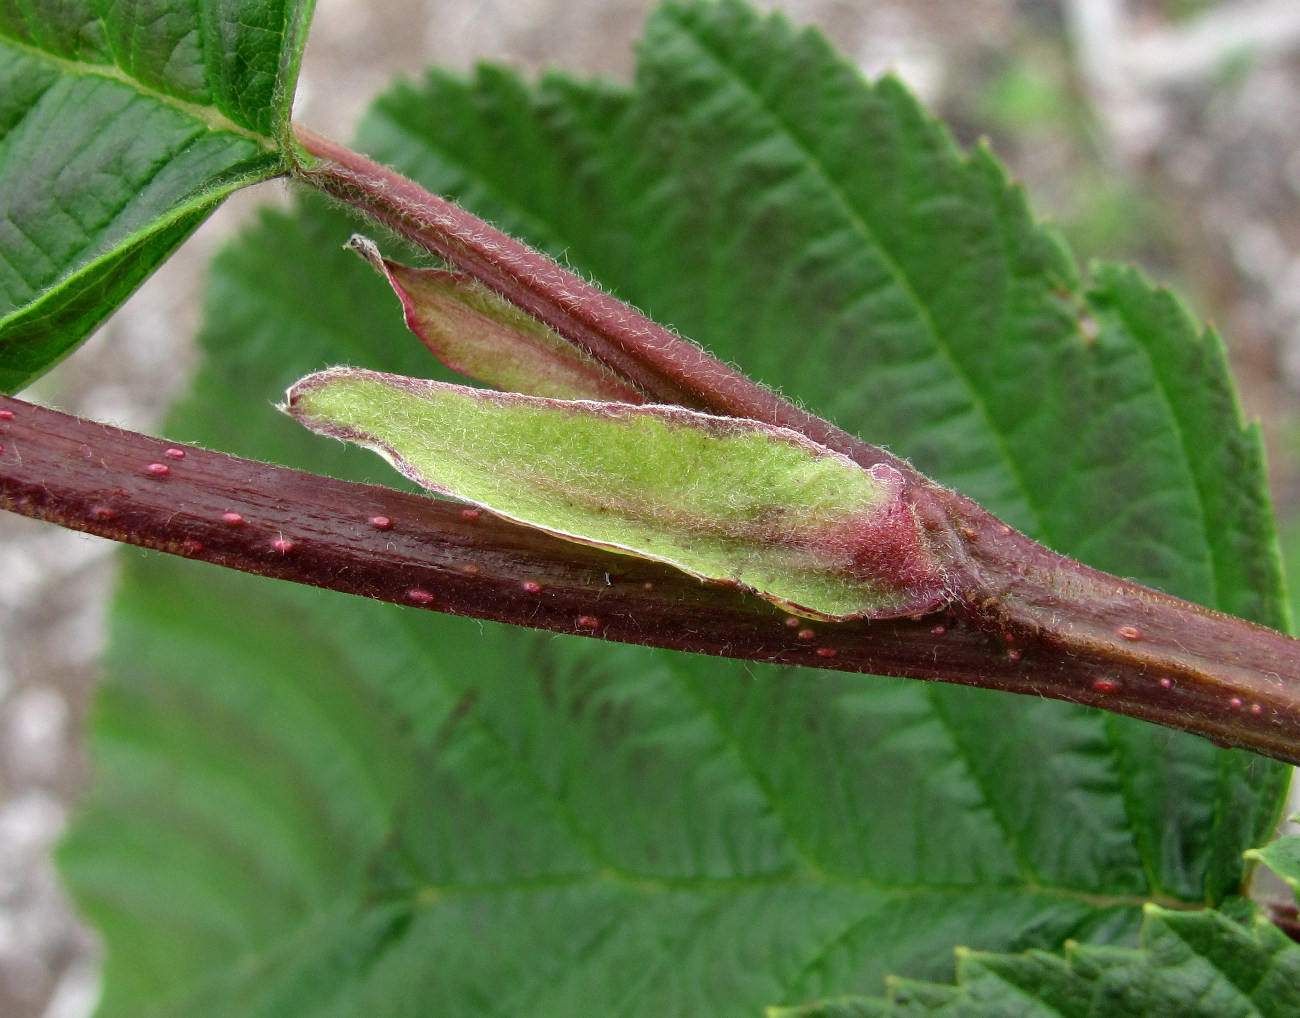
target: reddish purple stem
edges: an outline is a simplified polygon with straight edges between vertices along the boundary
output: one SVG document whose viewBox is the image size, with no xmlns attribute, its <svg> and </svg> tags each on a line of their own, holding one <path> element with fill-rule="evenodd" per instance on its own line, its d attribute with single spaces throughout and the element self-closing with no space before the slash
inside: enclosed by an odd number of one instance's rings
<svg viewBox="0 0 1300 1018">
<path fill-rule="evenodd" d="M 703 583 L 669 567 L 564 541 L 460 505 L 376 486 L 340 481 L 173 443 L 78 418 L 8 397 L 0 397 L 0 508 L 119 541 L 249 572 L 407 605 L 531 627 L 713 655 L 959 683 L 1088 703 L 1300 763 L 1295 642 L 1263 628 L 1166 597 L 1060 558 L 1000 525 L 980 553 L 1015 563 L 1015 587 L 989 604 L 959 603 L 924 618 L 831 624 L 794 619 L 761 600 L 720 584 Z"/>
<path fill-rule="evenodd" d="M 325 477 L 159 440 L 0 395 L 0 447 L 0 507 L 76 530 L 239 570 L 404 604 L 519 625 L 710 654 L 890 674 L 913 674 L 1032 691 L 1029 675 L 1007 663 L 990 674 L 989 653 L 1002 648 L 979 631 L 950 620 L 944 641 L 930 636 L 935 620 L 787 626 L 789 616 L 761 600 L 724 585 L 704 583 L 674 568 L 562 540 L 458 503 Z M 166 475 L 150 469 L 166 460 Z"/>
<path fill-rule="evenodd" d="M 749 418 L 792 429 L 869 467 L 881 461 L 901 469 L 906 465 L 885 451 L 871 446 L 787 401 L 523 243 L 406 178 L 300 126 L 295 128 L 297 139 L 308 153 L 323 161 L 299 169 L 299 178 L 353 205 L 485 285 L 595 357 L 645 393 L 651 401 L 727 416 Z"/>
</svg>

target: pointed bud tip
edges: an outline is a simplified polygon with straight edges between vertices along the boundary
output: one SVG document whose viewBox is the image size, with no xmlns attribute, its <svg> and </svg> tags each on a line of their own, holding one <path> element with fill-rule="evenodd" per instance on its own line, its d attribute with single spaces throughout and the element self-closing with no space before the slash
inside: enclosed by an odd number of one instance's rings
<svg viewBox="0 0 1300 1018">
<path fill-rule="evenodd" d="M 385 272 L 384 260 L 377 246 L 371 239 L 360 234 L 353 234 L 345 244 L 344 248 L 353 252 L 367 261 L 378 271 L 382 274 Z"/>
</svg>

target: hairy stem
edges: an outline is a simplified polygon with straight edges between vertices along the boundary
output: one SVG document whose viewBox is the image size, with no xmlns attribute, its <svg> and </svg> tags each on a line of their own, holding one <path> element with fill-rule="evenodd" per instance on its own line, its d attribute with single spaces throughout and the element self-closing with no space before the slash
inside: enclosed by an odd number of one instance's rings
<svg viewBox="0 0 1300 1018">
<path fill-rule="evenodd" d="M 646 394 L 649 401 L 681 406 L 725 416 L 745 417 L 798 431 L 822 445 L 847 455 L 868 467 L 883 462 L 904 470 L 902 461 L 794 405 L 526 245 L 404 177 L 300 126 L 295 129 L 298 142 L 320 161 L 297 169 L 298 178 L 356 207 L 418 245 L 471 276 L 586 351 Z"/>
<path fill-rule="evenodd" d="M 81 531 L 235 569 L 412 606 L 562 632 L 721 656 L 959 683 L 1091 704 L 1300 764 L 1300 682 L 1295 641 L 1274 632 L 1116 579 L 1064 559 L 994 521 L 968 540 L 976 572 L 990 579 L 983 590 L 925 618 L 829 624 L 791 618 L 760 599 L 719 584 L 703 583 L 669 567 L 560 540 L 448 502 L 374 486 L 344 482 L 163 441 L 0 396 L 0 507 Z M 950 514 L 978 523 L 979 509 L 938 488 Z"/>
</svg>

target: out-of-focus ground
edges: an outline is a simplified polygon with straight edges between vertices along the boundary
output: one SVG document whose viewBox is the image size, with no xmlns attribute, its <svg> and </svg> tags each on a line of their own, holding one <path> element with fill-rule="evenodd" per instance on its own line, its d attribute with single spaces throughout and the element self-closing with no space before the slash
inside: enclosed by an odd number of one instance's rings
<svg viewBox="0 0 1300 1018">
<path fill-rule="evenodd" d="M 1291 561 L 1300 568 L 1300 1 L 1288 0 L 771 0 L 798 22 L 818 24 L 869 76 L 893 68 L 949 123 L 964 144 L 985 135 L 1022 180 L 1039 212 L 1060 224 L 1080 255 L 1136 259 L 1183 294 L 1198 314 L 1217 323 L 1228 339 L 1246 413 L 1264 422 L 1278 511 Z M 94 1009 L 99 950 L 61 891 L 49 856 L 87 774 L 80 738 L 103 644 L 105 608 L 114 575 L 110 544 L 6 514 L 0 518 L 0 895 L 0 1014 L 8 1018 L 80 1018 Z M 545 65 L 627 79 L 646 0 L 318 0 L 297 107 L 301 122 L 345 141 L 369 100 L 397 74 L 414 76 L 431 63 L 466 69 L 479 60 L 505 61 L 529 72 Z M 168 402 L 184 385 L 194 361 L 193 342 L 205 262 L 258 201 L 284 201 L 285 185 L 266 185 L 229 202 L 86 347 L 36 386 L 29 395 L 69 410 L 145 431 L 157 429 Z"/>
</svg>

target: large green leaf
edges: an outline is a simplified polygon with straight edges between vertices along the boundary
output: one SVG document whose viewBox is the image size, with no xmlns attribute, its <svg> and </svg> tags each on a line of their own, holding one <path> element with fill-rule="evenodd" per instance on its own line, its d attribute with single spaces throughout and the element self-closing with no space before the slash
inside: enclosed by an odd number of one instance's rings
<svg viewBox="0 0 1300 1018">
<path fill-rule="evenodd" d="M 954 944 L 992 952 L 1136 942 L 1144 904 L 1217 904 L 1240 889 L 1243 852 L 1275 824 L 1287 770 L 1262 759 L 1075 706 L 942 685 L 749 665 L 480 625 L 153 558 L 132 558 L 115 611 L 111 677 L 95 710 L 96 787 L 63 855 L 64 874 L 107 940 L 106 1015 L 594 1014 L 755 1015 L 762 1006 L 879 991 L 883 975 L 951 980 Z M 1242 429 L 1216 339 L 1198 334 L 1176 303 L 1127 269 L 1099 268 L 1086 298 L 1067 254 L 1027 216 L 1023 198 L 984 151 L 963 156 L 894 81 L 868 86 L 820 40 L 731 3 L 663 7 L 651 21 L 634 90 L 548 78 L 532 89 L 500 70 L 394 89 L 361 130 L 368 150 L 556 253 L 626 297 L 870 440 L 883 443 L 1061 549 L 1197 600 L 1275 622 L 1283 618 L 1256 436 Z M 447 378 L 405 328 L 384 283 L 341 248 L 354 225 L 313 200 L 296 216 L 273 212 L 219 258 L 209 295 L 208 364 L 169 434 L 341 476 L 388 482 L 386 467 L 359 451 L 312 436 L 268 407 L 295 378 L 331 363 Z"/>
<path fill-rule="evenodd" d="M 76 347 L 232 190 L 280 172 L 279 138 L 284 135 L 312 0 L 0 0 L 0 392 L 20 389 Z"/>
</svg>

